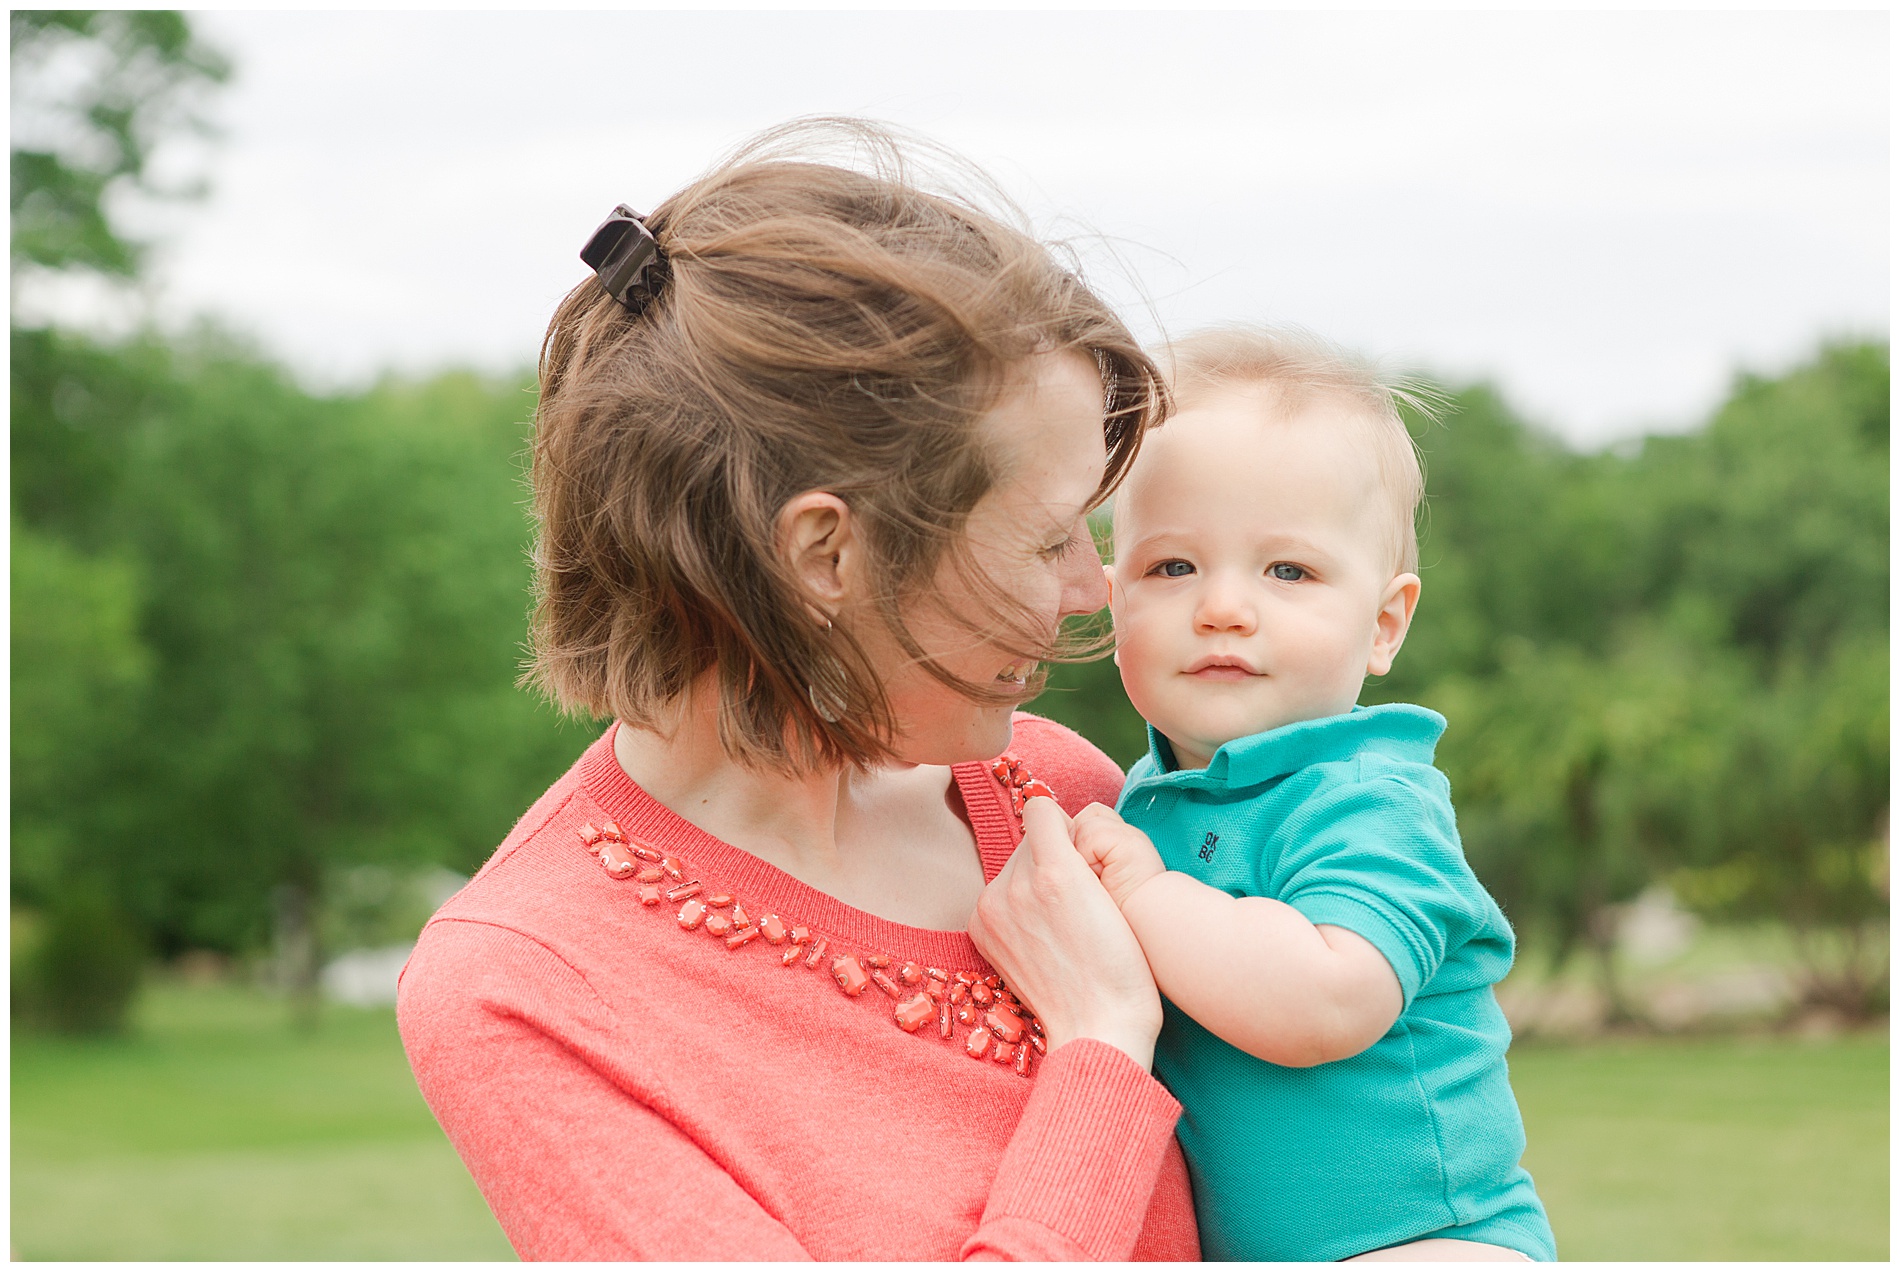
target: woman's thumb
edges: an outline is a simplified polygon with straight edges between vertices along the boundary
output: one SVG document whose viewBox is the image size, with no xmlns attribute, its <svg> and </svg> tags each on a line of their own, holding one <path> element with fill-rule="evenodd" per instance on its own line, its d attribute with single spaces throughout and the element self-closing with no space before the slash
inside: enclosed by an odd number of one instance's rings
<svg viewBox="0 0 1900 1272">
<path fill-rule="evenodd" d="M 1033 856 L 1040 857 L 1053 852 L 1074 853 L 1073 823 L 1054 799 L 1038 796 L 1027 801 L 1023 812 L 1024 840 Z"/>
</svg>

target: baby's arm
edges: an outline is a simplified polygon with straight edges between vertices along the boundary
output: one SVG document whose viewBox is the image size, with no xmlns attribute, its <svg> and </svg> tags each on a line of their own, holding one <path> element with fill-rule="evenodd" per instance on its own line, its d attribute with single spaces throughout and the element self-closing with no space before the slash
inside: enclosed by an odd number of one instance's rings
<svg viewBox="0 0 1900 1272">
<path fill-rule="evenodd" d="M 1312 924 L 1295 908 L 1269 898 L 1231 896 L 1179 872 L 1167 871 L 1148 837 L 1102 805 L 1089 805 L 1074 818 L 1075 843 L 1117 903 L 1142 946 L 1159 989 L 1173 1003 L 1220 1038 L 1254 1056 L 1284 1066 L 1305 1067 L 1353 1056 L 1373 1044 L 1391 1027 L 1404 1005 L 1400 981 L 1383 955 L 1368 941 L 1343 927 Z"/>
</svg>

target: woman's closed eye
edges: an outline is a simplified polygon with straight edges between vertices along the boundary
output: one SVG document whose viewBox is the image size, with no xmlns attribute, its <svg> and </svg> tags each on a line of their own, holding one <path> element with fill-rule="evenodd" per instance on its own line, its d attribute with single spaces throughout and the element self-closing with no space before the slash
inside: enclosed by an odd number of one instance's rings
<svg viewBox="0 0 1900 1272">
<path fill-rule="evenodd" d="M 1192 563 L 1178 559 L 1169 559 L 1157 563 L 1147 571 L 1148 575 L 1169 578 L 1180 578 L 1189 576 L 1196 571 Z"/>
<path fill-rule="evenodd" d="M 1071 555 L 1078 547 L 1084 535 L 1080 530 L 1074 530 L 1059 542 L 1045 547 L 1041 550 L 1041 554 L 1046 560 L 1061 561 Z"/>
<path fill-rule="evenodd" d="M 1279 581 L 1292 582 L 1300 581 L 1308 577 L 1310 573 L 1303 567 L 1292 563 L 1282 562 L 1270 566 L 1268 570 L 1269 576 Z"/>
</svg>

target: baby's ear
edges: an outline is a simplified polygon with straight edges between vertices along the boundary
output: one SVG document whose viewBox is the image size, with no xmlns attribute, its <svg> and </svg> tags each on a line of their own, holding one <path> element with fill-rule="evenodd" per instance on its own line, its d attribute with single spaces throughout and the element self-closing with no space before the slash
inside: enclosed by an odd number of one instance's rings
<svg viewBox="0 0 1900 1272">
<path fill-rule="evenodd" d="M 1381 676 L 1388 673 L 1407 634 L 1423 586 L 1417 574 L 1403 573 L 1394 577 L 1382 595 L 1381 606 L 1375 618 L 1374 638 L 1367 667 L 1367 675 Z"/>
</svg>

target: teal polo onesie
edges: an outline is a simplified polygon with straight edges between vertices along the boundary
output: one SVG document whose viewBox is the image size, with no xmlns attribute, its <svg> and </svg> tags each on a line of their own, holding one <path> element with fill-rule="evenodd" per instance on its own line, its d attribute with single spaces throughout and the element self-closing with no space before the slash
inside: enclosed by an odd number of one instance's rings
<svg viewBox="0 0 1900 1272">
<path fill-rule="evenodd" d="M 1150 727 L 1150 752 L 1132 769 L 1117 809 L 1152 838 L 1167 866 L 1233 895 L 1277 898 L 1313 922 L 1347 928 L 1372 943 L 1392 965 L 1402 988 L 1405 1008 L 1387 1034 L 1357 1056 L 1308 1068 L 1283 1067 L 1254 1057 L 1217 1038 L 1166 1001 L 1154 1070 L 1185 1107 L 1178 1134 L 1190 1168 L 1205 1259 L 1330 1261 L 1432 1235 L 1505 1245 L 1542 1261 L 1556 1258 L 1554 1237 L 1529 1175 L 1519 1164 L 1526 1140 L 1504 1061 L 1510 1034 L 1492 989 L 1513 962 L 1514 934 L 1464 859 L 1445 776 L 1431 764 L 1445 718 L 1422 707 L 1394 703 L 1292 724 L 1219 747 L 1205 770 L 1178 770 L 1166 739 Z"/>
</svg>

